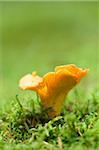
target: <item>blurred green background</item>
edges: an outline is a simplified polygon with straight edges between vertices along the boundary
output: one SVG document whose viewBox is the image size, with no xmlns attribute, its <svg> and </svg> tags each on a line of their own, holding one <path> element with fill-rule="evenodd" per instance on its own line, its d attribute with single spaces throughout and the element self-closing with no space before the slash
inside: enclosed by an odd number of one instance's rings
<svg viewBox="0 0 99 150">
<path fill-rule="evenodd" d="M 89 74 L 85 80 L 86 80 L 85 88 L 94 88 L 99 78 L 98 76 L 99 70 L 99 51 L 98 53 L 99 47 L 98 43 L 99 37 L 98 30 L 99 28 L 98 15 L 99 2 L 0 2 L 0 15 L 1 43 L 0 51 L 1 53 L 1 72 L 0 79 L 1 83 L 0 94 L 0 107 L 4 108 L 4 105 L 10 101 L 16 94 L 20 92 L 18 88 L 18 82 L 21 77 L 25 74 L 30 73 L 35 70 L 41 75 L 53 70 L 56 65 L 59 65 L 73 63 L 80 67 L 89 68 L 90 70 Z"/>
</svg>

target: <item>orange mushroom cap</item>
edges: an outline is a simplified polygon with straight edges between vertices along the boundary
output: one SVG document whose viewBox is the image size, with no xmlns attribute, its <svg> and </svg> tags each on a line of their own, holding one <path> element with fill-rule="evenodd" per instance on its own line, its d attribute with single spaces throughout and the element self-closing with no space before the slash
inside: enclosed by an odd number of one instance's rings
<svg viewBox="0 0 99 150">
<path fill-rule="evenodd" d="M 58 66 L 55 68 L 55 72 L 50 72 L 46 74 L 42 77 L 40 77 L 34 72 L 31 74 L 26 75 L 21 79 L 19 83 L 19 87 L 23 90 L 32 90 L 36 91 L 39 95 L 41 100 L 42 105 L 46 108 L 51 108 L 48 114 L 50 118 L 51 117 L 52 118 L 60 114 L 62 105 L 64 101 L 66 96 L 71 89 L 87 74 L 88 70 L 89 69 L 82 70 L 84 69 L 79 68 L 72 64 L 68 65 Z"/>
</svg>

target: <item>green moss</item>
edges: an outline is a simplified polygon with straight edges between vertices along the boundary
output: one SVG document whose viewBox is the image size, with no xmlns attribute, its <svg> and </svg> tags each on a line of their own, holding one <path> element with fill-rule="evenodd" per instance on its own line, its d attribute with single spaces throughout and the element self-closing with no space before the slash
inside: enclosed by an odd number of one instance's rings
<svg viewBox="0 0 99 150">
<path fill-rule="evenodd" d="M 50 150 L 51 148 L 56 150 L 60 148 L 64 149 L 68 149 L 67 148 L 71 150 L 75 148 L 76 149 L 98 149 L 99 147 L 99 126 L 98 128 L 99 120 L 99 112 L 98 107 L 99 103 L 98 100 L 99 100 L 97 95 L 99 91 L 95 91 L 94 94 L 90 94 L 89 100 L 81 101 L 79 98 L 77 103 L 73 98 L 72 96 L 72 106 L 69 100 L 65 107 L 64 106 L 62 115 L 55 118 L 51 120 L 48 118 L 46 110 L 43 109 L 38 101 L 37 100 L 36 105 L 26 108 L 20 104 L 14 101 L 9 111 L 4 114 L 2 114 L 0 122 L 0 147 L 3 149 L 12 149 L 10 150 L 16 149 L 14 150 L 21 149 L 32 149 L 38 149 L 36 150 L 43 149 Z M 31 103 L 32 105 L 33 100 L 31 100 L 30 99 Z M 37 108 L 37 104 L 38 102 L 38 106 Z M 72 109 L 67 109 L 70 108 Z"/>
</svg>

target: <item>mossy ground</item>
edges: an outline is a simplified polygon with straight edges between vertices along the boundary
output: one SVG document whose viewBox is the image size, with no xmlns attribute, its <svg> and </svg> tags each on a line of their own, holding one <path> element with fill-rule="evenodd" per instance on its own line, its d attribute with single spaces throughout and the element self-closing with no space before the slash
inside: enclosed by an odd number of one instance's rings
<svg viewBox="0 0 99 150">
<path fill-rule="evenodd" d="M 94 92 L 90 93 L 89 99 L 88 96 L 84 101 L 79 99 L 79 97 L 75 91 L 74 95 L 70 99 L 68 98 L 67 97 L 68 101 L 64 106 L 62 110 L 62 114 L 59 116 L 50 120 L 47 115 L 47 111 L 43 109 L 38 100 L 37 99 L 36 105 L 33 100 L 29 100 L 31 103 L 30 107 L 25 108 L 24 103 L 22 106 L 20 103 L 18 96 L 16 98 L 13 102 L 9 111 L 1 115 L 0 120 L 0 149 L 21 150 L 21 149 L 28 150 L 56 150 L 61 149 L 59 150 L 71 149 L 69 150 L 76 149 L 93 149 L 98 150 L 99 148 L 99 91 L 95 90 Z"/>
</svg>

